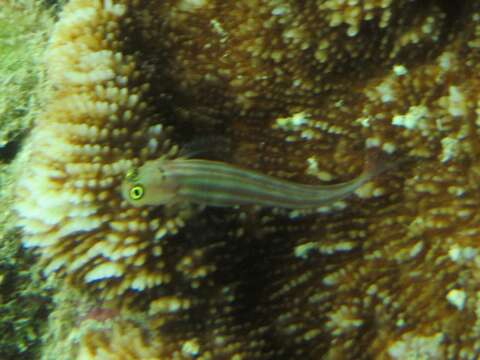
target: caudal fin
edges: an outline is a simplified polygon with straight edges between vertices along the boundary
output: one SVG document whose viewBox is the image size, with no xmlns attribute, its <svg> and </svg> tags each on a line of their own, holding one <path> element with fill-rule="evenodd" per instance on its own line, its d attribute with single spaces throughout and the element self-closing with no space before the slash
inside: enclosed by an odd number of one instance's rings
<svg viewBox="0 0 480 360">
<path fill-rule="evenodd" d="M 365 182 L 381 174 L 398 166 L 400 162 L 396 160 L 390 155 L 384 152 L 379 149 L 370 149 L 368 151 L 362 175 L 365 179 Z"/>
</svg>

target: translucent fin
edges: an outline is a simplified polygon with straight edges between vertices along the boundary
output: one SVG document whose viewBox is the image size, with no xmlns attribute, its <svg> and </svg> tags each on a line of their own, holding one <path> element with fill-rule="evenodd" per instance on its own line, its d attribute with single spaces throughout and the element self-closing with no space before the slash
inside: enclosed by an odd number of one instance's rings
<svg viewBox="0 0 480 360">
<path fill-rule="evenodd" d="M 218 135 L 213 135 L 196 139 L 190 142 L 183 144 L 179 153 L 179 157 L 186 158 L 202 158 L 214 160 L 220 160 L 227 161 L 231 156 L 231 139 Z"/>
</svg>

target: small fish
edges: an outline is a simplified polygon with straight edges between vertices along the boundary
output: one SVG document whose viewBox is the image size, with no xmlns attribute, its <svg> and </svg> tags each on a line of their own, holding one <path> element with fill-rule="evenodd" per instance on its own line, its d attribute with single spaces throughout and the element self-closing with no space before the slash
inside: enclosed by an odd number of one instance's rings
<svg viewBox="0 0 480 360">
<path fill-rule="evenodd" d="M 148 161 L 143 165 L 128 172 L 122 185 L 122 195 L 131 204 L 135 206 L 146 206 L 171 205 L 183 202 L 188 202 L 204 205 L 221 207 L 241 205 L 256 205 L 292 209 L 305 209 L 318 207 L 335 202 L 349 195 L 384 169 L 368 161 L 362 174 L 352 180 L 332 185 L 306 185 L 280 179 L 223 162 L 200 159 L 176 158 L 178 159 L 160 159 Z"/>
</svg>

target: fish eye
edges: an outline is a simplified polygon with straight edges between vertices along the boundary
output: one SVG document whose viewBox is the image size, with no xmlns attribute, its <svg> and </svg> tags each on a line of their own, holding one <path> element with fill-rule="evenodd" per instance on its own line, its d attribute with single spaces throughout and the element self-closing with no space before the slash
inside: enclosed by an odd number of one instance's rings
<svg viewBox="0 0 480 360">
<path fill-rule="evenodd" d="M 133 200 L 139 200 L 143 197 L 144 193 L 144 187 L 141 185 L 139 185 L 137 184 L 130 189 L 129 194 L 130 198 Z"/>
<path fill-rule="evenodd" d="M 137 168 L 133 168 L 128 170 L 125 176 L 126 180 L 130 181 L 131 182 L 135 182 L 138 178 L 138 170 Z"/>
</svg>

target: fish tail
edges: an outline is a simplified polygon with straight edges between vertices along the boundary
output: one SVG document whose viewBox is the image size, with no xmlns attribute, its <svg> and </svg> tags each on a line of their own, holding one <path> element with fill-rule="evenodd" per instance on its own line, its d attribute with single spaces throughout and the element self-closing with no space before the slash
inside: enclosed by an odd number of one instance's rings
<svg viewBox="0 0 480 360">
<path fill-rule="evenodd" d="M 398 166 L 398 163 L 388 154 L 378 149 L 371 149 L 368 150 L 362 174 L 362 178 L 364 178 L 365 182 L 379 175 L 388 170 Z"/>
</svg>

